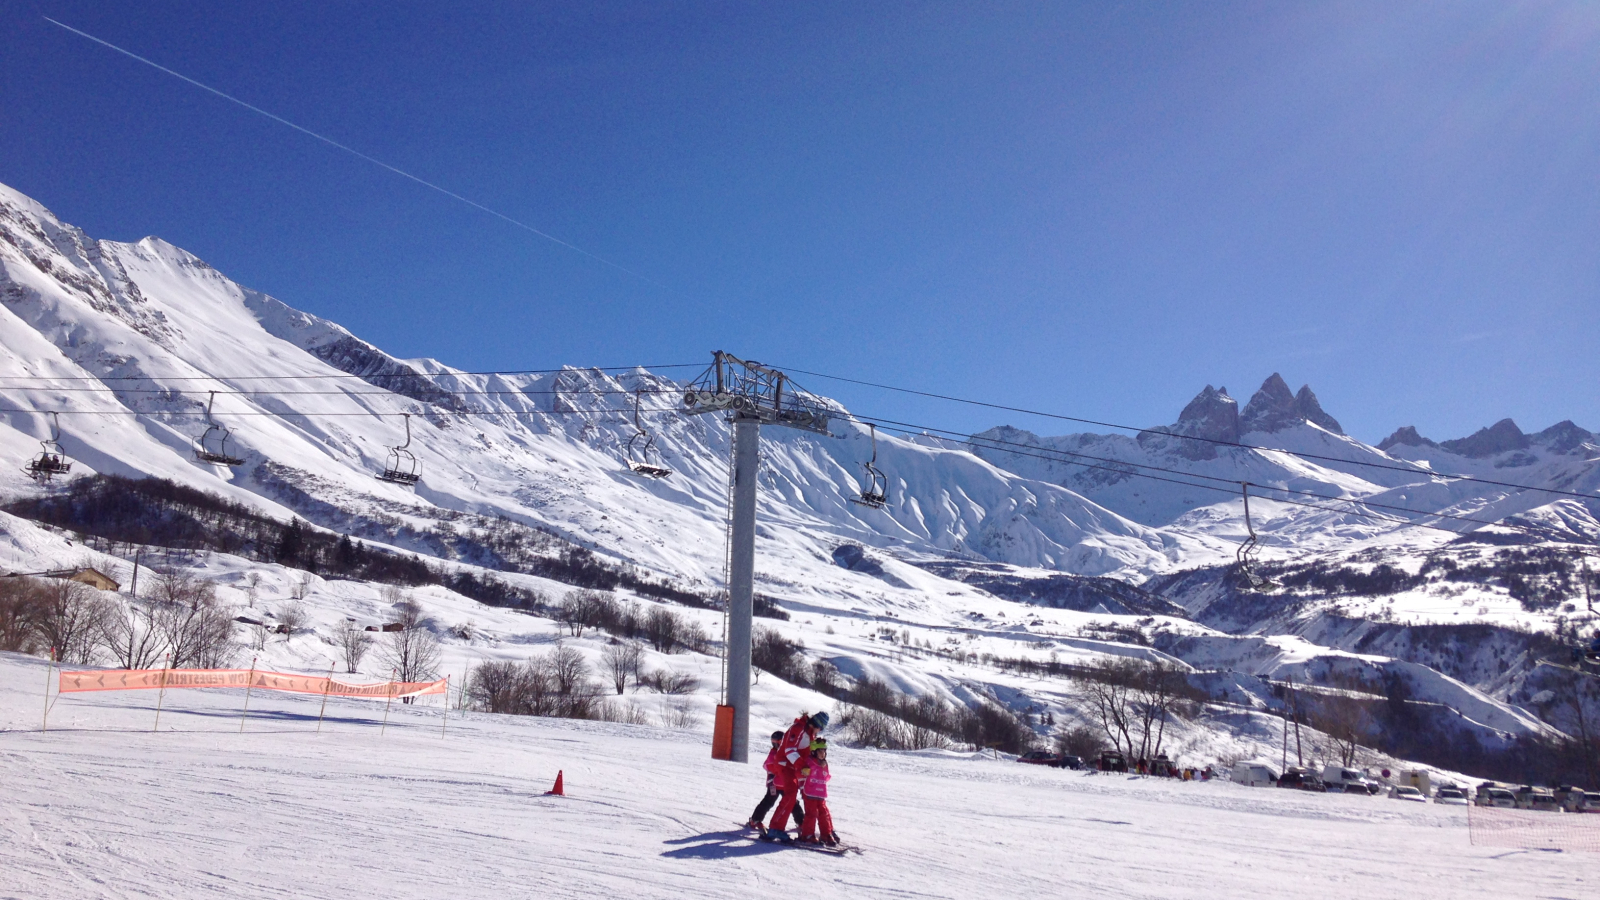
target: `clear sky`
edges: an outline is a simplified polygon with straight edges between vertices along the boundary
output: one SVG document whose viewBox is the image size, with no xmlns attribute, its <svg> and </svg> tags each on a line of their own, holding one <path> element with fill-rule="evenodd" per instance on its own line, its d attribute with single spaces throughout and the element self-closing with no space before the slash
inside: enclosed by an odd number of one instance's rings
<svg viewBox="0 0 1600 900">
<path fill-rule="evenodd" d="M 1600 430 L 1600 3 L 668 3 L 152 3 L 0 1 L 0 177 L 98 238 L 132 240 L 153 233 L 195 253 L 238 281 L 336 321 L 388 351 L 474 369 L 695 362 L 717 347 L 763 361 L 1133 424 L 1165 424 L 1207 382 L 1244 400 L 1270 372 L 1312 387 L 1352 434 L 1373 442 L 1405 423 L 1442 440 L 1510 416 L 1530 432 L 1564 418 Z M 48 14 L 642 274 L 624 273 L 347 154 L 43 21 Z M 1053 434 L 1076 429 L 1017 416 L 910 399 L 812 378 L 801 382 L 869 414 L 970 431 L 1005 422 Z"/>
</svg>

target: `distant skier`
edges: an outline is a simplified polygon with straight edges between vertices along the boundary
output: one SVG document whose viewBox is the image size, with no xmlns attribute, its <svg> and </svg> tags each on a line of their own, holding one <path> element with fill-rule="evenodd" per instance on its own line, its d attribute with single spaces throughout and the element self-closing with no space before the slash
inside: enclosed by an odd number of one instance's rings
<svg viewBox="0 0 1600 900">
<path fill-rule="evenodd" d="M 805 843 L 819 842 L 826 846 L 835 847 L 840 843 L 834 827 L 827 801 L 828 783 L 832 778 L 827 759 L 827 748 L 825 739 L 817 738 L 809 746 L 810 756 L 807 766 L 801 773 L 803 780 L 802 794 L 805 798 L 805 812 L 799 840 Z"/>
<path fill-rule="evenodd" d="M 760 832 L 765 832 L 764 819 L 787 785 L 786 776 L 779 761 L 779 746 L 786 732 L 779 730 L 771 733 L 771 747 L 763 765 L 766 772 L 766 793 L 755 809 L 746 826 Z M 803 808 L 796 807 L 795 816 L 803 821 L 805 813 Z"/>
<path fill-rule="evenodd" d="M 778 747 L 778 762 L 782 773 L 777 780 L 782 783 L 782 793 L 769 827 L 761 837 L 765 840 L 789 841 L 786 831 L 790 816 L 795 808 L 800 788 L 799 774 L 810 754 L 810 744 L 829 723 L 829 715 L 823 711 L 809 717 L 803 711 L 785 733 Z"/>
</svg>

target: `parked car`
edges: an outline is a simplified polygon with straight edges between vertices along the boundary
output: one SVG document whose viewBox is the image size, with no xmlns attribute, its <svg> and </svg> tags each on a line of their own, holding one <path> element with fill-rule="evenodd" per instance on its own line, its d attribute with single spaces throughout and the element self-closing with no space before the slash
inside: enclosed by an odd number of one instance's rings
<svg viewBox="0 0 1600 900">
<path fill-rule="evenodd" d="M 1230 780 L 1235 783 L 1251 786 L 1275 786 L 1278 781 L 1278 775 L 1270 766 L 1259 764 L 1242 763 L 1232 766 L 1230 774 Z"/>
<path fill-rule="evenodd" d="M 1578 812 L 1583 811 L 1584 803 L 1584 790 L 1568 785 L 1562 785 L 1553 790 L 1553 795 L 1557 803 L 1565 812 Z"/>
<path fill-rule="evenodd" d="M 1059 766 L 1061 757 L 1054 753 L 1044 750 L 1034 750 L 1018 756 L 1017 762 L 1055 767 Z"/>
<path fill-rule="evenodd" d="M 1076 770 L 1082 769 L 1084 765 L 1083 759 L 1077 755 L 1061 755 L 1059 764 L 1061 767 Z"/>
<path fill-rule="evenodd" d="M 1426 802 L 1426 798 L 1418 788 L 1407 785 L 1397 785 L 1390 788 L 1388 794 L 1390 799 L 1404 800 L 1416 802 Z"/>
<path fill-rule="evenodd" d="M 1579 811 L 1591 813 L 1600 813 L 1600 792 L 1584 792 L 1582 804 Z"/>
<path fill-rule="evenodd" d="M 1382 788 L 1375 782 L 1347 782 L 1342 785 L 1342 792 L 1348 794 L 1355 794 L 1365 796 L 1371 796 L 1381 792 Z M 1329 785 L 1330 792 L 1334 790 L 1333 786 Z"/>
<path fill-rule="evenodd" d="M 1129 770 L 1126 759 L 1122 753 L 1115 751 L 1108 750 L 1102 752 L 1098 761 L 1098 770 L 1105 772 L 1118 772 L 1125 773 Z"/>
<path fill-rule="evenodd" d="M 1291 788 L 1316 792 L 1326 792 L 1327 788 L 1324 782 L 1315 774 L 1309 770 L 1297 767 L 1291 767 L 1278 779 L 1277 786 L 1281 788 Z"/>
<path fill-rule="evenodd" d="M 1439 789 L 1434 798 L 1435 804 L 1462 806 L 1469 806 L 1470 802 L 1465 792 L 1461 789 L 1453 787 L 1444 787 Z"/>
<path fill-rule="evenodd" d="M 1498 787 L 1484 789 L 1480 788 L 1476 802 L 1477 806 L 1482 806 L 1498 808 L 1516 808 L 1516 798 L 1510 790 Z"/>
</svg>

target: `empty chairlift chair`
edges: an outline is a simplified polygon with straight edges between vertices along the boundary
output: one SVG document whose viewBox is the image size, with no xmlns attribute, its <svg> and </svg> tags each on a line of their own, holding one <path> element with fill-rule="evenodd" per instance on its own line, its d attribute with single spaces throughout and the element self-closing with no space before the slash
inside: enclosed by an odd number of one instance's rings
<svg viewBox="0 0 1600 900">
<path fill-rule="evenodd" d="M 1249 506 L 1248 482 L 1241 483 L 1244 514 L 1248 537 L 1236 552 L 1236 563 L 1238 570 L 1253 591 L 1271 591 L 1276 589 L 1279 585 L 1254 572 L 1254 556 L 1258 549 L 1258 537 L 1254 531 Z"/>
<path fill-rule="evenodd" d="M 243 465 L 245 460 L 229 452 L 231 430 L 212 419 L 212 412 L 216 391 L 211 391 L 206 410 L 207 429 L 202 435 L 194 439 L 194 451 L 196 459 L 203 462 L 224 465 L 232 467 Z"/>
<path fill-rule="evenodd" d="M 640 392 L 636 390 L 633 422 L 637 432 L 631 437 L 626 449 L 628 465 L 632 472 L 649 477 L 663 478 L 672 474 L 670 468 L 650 462 L 650 453 L 654 449 L 655 437 L 643 428 L 640 419 Z M 656 450 L 656 458 L 660 459 L 660 453 Z M 643 444 L 638 443 L 643 439 Z"/>
<path fill-rule="evenodd" d="M 421 474 L 421 463 L 408 448 L 412 438 L 409 425 L 410 414 L 403 414 L 405 421 L 406 441 L 401 445 L 390 448 L 389 454 L 385 470 L 377 476 L 380 480 L 414 487 L 420 480 Z"/>
<path fill-rule="evenodd" d="M 71 462 L 63 452 L 59 442 L 61 434 L 58 413 L 52 412 L 52 426 L 50 438 L 41 442 L 42 452 L 33 458 L 25 467 L 25 471 L 40 484 L 47 484 L 55 475 L 65 475 L 71 470 Z"/>
<path fill-rule="evenodd" d="M 875 509 L 882 509 L 887 503 L 887 479 L 885 474 L 875 466 L 876 458 L 876 448 L 875 425 L 868 424 L 872 450 L 871 458 L 864 465 L 865 475 L 859 497 L 849 498 L 853 502 Z"/>
</svg>

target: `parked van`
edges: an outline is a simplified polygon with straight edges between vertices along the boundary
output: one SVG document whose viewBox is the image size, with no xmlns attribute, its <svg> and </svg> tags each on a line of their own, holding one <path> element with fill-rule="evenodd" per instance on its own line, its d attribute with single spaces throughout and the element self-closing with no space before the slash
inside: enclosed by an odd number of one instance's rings
<svg viewBox="0 0 1600 900">
<path fill-rule="evenodd" d="M 1511 790 L 1504 786 L 1493 782 L 1484 782 L 1477 787 L 1474 798 L 1474 804 L 1480 807 L 1515 808 L 1516 800 Z"/>
<path fill-rule="evenodd" d="M 1414 787 L 1425 797 L 1431 797 L 1432 791 L 1430 773 L 1425 770 L 1405 770 L 1400 773 L 1397 783 L 1406 786 Z"/>
<path fill-rule="evenodd" d="M 1322 779 L 1330 792 L 1359 793 L 1375 794 L 1381 791 L 1381 785 L 1367 776 L 1363 771 L 1339 765 L 1326 765 L 1322 772 Z"/>
<path fill-rule="evenodd" d="M 1278 774 L 1269 766 L 1263 764 L 1249 763 L 1239 763 L 1232 767 L 1230 777 L 1232 782 L 1254 787 L 1263 786 L 1276 786 L 1278 779 Z"/>
</svg>

